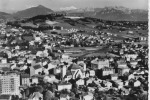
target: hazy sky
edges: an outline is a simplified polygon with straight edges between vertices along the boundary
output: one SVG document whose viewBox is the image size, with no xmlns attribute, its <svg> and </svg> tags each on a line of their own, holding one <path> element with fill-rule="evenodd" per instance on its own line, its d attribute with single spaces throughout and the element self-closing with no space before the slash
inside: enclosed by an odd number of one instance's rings
<svg viewBox="0 0 150 100">
<path fill-rule="evenodd" d="M 6 12 L 15 11 L 22 10 L 30 7 L 39 5 L 43 5 L 47 7 L 52 9 L 53 10 L 57 10 L 64 7 L 68 7 L 73 6 L 77 8 L 94 7 L 99 7 L 99 8 L 107 6 L 122 6 L 130 8 L 139 9 L 148 9 L 148 0 L 0 0 L 0 11 L 8 11 Z"/>
</svg>

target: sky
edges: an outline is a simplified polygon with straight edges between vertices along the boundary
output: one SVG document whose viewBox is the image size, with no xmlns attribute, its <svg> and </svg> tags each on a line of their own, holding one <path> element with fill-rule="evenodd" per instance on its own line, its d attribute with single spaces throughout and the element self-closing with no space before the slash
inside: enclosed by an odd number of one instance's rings
<svg viewBox="0 0 150 100">
<path fill-rule="evenodd" d="M 49 8 L 53 10 L 58 10 L 62 8 L 68 7 L 83 8 L 91 7 L 94 8 L 102 8 L 106 6 L 123 6 L 128 8 L 137 9 L 148 9 L 148 0 L 0 0 L 0 11 L 7 12 L 12 12 L 26 9 L 34 6 L 41 5 L 42 5 Z"/>
</svg>

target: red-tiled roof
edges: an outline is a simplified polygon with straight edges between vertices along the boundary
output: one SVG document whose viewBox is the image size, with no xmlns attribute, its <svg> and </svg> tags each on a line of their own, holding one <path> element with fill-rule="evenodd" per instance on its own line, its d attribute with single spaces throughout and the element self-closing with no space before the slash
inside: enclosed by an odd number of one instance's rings
<svg viewBox="0 0 150 100">
<path fill-rule="evenodd" d="M 11 95 L 0 95 L 0 100 L 9 100 L 10 96 Z"/>
<path fill-rule="evenodd" d="M 21 77 L 24 78 L 30 78 L 30 75 L 28 74 L 21 74 Z"/>
<path fill-rule="evenodd" d="M 80 65 L 74 64 L 72 64 L 71 67 L 71 69 L 82 69 L 78 66 Z"/>
<path fill-rule="evenodd" d="M 33 66 L 34 69 L 38 69 L 41 68 L 41 65 L 37 65 Z"/>
</svg>

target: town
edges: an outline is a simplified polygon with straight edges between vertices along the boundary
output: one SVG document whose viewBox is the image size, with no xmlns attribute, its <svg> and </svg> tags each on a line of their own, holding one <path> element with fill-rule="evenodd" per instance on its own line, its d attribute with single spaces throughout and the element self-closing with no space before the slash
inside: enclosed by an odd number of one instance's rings
<svg viewBox="0 0 150 100">
<path fill-rule="evenodd" d="M 33 9 L 38 8 L 37 12 L 39 11 L 41 15 L 33 16 L 34 17 L 17 18 L 10 20 L 9 18 L 5 19 L 0 19 L 0 100 L 148 100 L 148 77 L 149 73 L 148 62 L 148 21 L 121 21 L 117 20 L 117 21 L 106 20 L 94 17 L 74 16 L 75 13 L 69 14 L 62 12 L 54 12 L 51 14 L 42 15 L 40 11 L 42 9 L 51 11 L 40 5 L 36 8 L 30 8 Z M 104 8 L 104 11 L 109 10 L 115 13 L 115 9 Z M 128 16 L 124 14 L 122 17 L 126 16 L 130 18 L 128 11 Z M 137 14 L 135 11 L 131 18 Z M 23 16 L 23 14 L 15 14 L 18 16 Z M 138 17 L 134 19 L 138 20 Z M 118 8 L 116 8 L 118 12 Z"/>
<path fill-rule="evenodd" d="M 69 31 L 68 34 L 55 34 L 51 32 L 51 34 L 31 29 L 25 29 L 21 27 L 16 27 L 8 24 L 2 21 L 0 25 L 0 35 L 1 40 L 0 49 L 0 92 L 0 100 L 147 100 L 148 92 L 148 47 L 147 43 L 148 39 L 147 35 L 139 36 L 135 32 L 131 31 L 127 32 L 125 36 L 101 31 L 86 31 L 78 29 L 65 29 Z M 55 31 L 60 30 L 58 31 L 65 30 L 62 28 L 56 29 L 55 27 Z M 143 24 L 142 29 L 147 27 Z M 93 34 L 88 34 L 90 32 Z"/>
</svg>

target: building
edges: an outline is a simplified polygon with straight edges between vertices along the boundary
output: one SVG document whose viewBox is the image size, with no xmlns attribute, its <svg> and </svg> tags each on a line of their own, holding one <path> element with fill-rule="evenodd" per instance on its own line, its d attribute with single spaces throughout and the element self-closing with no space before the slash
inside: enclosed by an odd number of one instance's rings
<svg viewBox="0 0 150 100">
<path fill-rule="evenodd" d="M 39 82 L 39 81 L 38 77 L 34 76 L 32 76 L 31 79 L 31 84 L 38 84 Z"/>
<path fill-rule="evenodd" d="M 61 82 L 63 83 L 59 83 L 57 87 L 58 87 L 58 91 L 60 91 L 66 89 L 71 90 L 72 88 L 72 84 L 71 83 Z"/>
<path fill-rule="evenodd" d="M 94 77 L 95 75 L 95 71 L 94 70 L 90 70 L 89 72 L 90 76 Z"/>
<path fill-rule="evenodd" d="M 6 94 L 15 95 L 19 95 L 20 91 L 19 92 L 20 80 L 20 75 L 18 75 L 15 73 L 8 73 L 10 74 L 5 74 L 0 76 L 0 94 Z"/>
<path fill-rule="evenodd" d="M 137 58 L 138 54 L 127 54 L 124 56 L 128 59 L 132 59 L 135 60 Z"/>
<path fill-rule="evenodd" d="M 130 69 L 127 65 L 127 63 L 123 61 L 119 61 L 117 62 L 118 64 L 118 76 L 122 76 L 123 74 L 127 72 L 128 74 L 130 70 Z"/>
<path fill-rule="evenodd" d="M 105 67 L 101 69 L 102 73 L 102 77 L 103 76 L 111 75 L 115 73 L 115 69 L 111 67 Z"/>
<path fill-rule="evenodd" d="M 94 69 L 101 69 L 105 67 L 109 67 L 109 60 L 102 60 L 96 59 L 92 61 L 91 62 L 91 67 Z"/>
<path fill-rule="evenodd" d="M 42 73 L 42 69 L 41 65 L 37 65 L 30 67 L 30 76 L 37 75 L 40 73 Z"/>
<path fill-rule="evenodd" d="M 0 95 L 0 100 L 11 100 L 12 96 L 10 95 Z"/>
<path fill-rule="evenodd" d="M 78 79 L 80 80 L 76 81 L 76 83 L 78 86 L 85 85 L 85 81 L 82 79 Z"/>
<path fill-rule="evenodd" d="M 140 39 L 142 41 L 147 41 L 148 39 L 148 37 L 145 37 L 141 36 Z"/>
<path fill-rule="evenodd" d="M 94 98 L 95 97 L 91 94 L 92 95 L 88 94 L 83 96 L 83 100 L 93 100 Z"/>
<path fill-rule="evenodd" d="M 112 74 L 111 76 L 111 80 L 118 80 L 118 74 Z"/>
<path fill-rule="evenodd" d="M 0 63 L 0 68 L 5 67 L 10 68 L 10 65 L 12 64 L 8 63 Z"/>
<path fill-rule="evenodd" d="M 30 75 L 28 74 L 21 74 L 21 85 L 26 86 L 30 86 Z"/>
<path fill-rule="evenodd" d="M 82 68 L 78 66 L 80 65 L 77 64 L 72 64 L 71 66 L 71 70 L 73 78 L 73 79 L 80 78 L 84 78 L 85 76 L 85 74 Z"/>
</svg>

